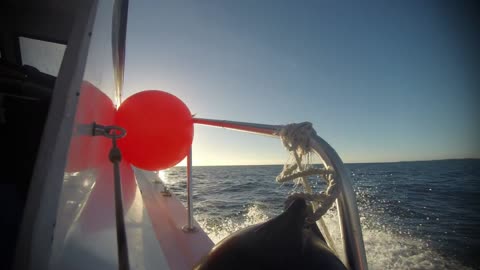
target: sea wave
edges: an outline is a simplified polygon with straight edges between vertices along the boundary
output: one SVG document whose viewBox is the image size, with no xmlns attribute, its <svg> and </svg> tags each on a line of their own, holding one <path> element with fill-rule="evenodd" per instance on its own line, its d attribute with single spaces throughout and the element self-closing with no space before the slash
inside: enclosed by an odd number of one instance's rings
<svg viewBox="0 0 480 270">
<path fill-rule="evenodd" d="M 472 268 L 466 267 L 456 260 L 451 258 L 445 257 L 429 247 L 428 243 L 409 234 L 399 231 L 395 232 L 379 224 L 372 226 L 373 222 L 367 220 L 362 217 L 362 223 L 364 240 L 369 268 L 373 270 L 387 269 L 408 270 L 449 270 L 453 269 L 464 270 L 475 270 Z M 253 204 L 248 206 L 245 214 L 232 218 L 226 218 L 219 222 L 212 222 L 208 215 L 201 215 L 197 217 L 200 225 L 207 233 L 214 243 L 218 243 L 232 233 L 242 229 L 269 220 L 269 215 L 257 204 Z M 335 248 L 339 254 L 343 254 L 343 248 L 341 242 L 340 231 L 338 228 L 338 219 L 335 212 L 331 211 L 323 218 L 333 237 Z"/>
<path fill-rule="evenodd" d="M 355 164 L 346 164 L 352 173 L 353 183 L 357 198 L 368 262 L 371 269 L 466 269 L 473 269 L 480 265 L 476 253 L 480 246 L 479 238 L 480 208 L 476 194 L 480 193 L 480 160 L 455 160 L 447 161 Z M 235 231 L 266 220 L 281 213 L 285 199 L 296 187 L 291 183 L 280 185 L 275 182 L 275 177 L 282 168 L 281 166 L 220 166 L 218 167 L 194 167 L 193 178 L 195 217 L 212 239 L 216 243 Z M 185 203 L 186 172 L 184 168 L 173 168 L 160 174 L 167 186 Z M 325 217 L 325 222 L 330 229 L 337 249 L 341 251 L 341 241 L 335 211 L 329 211 Z M 321 189 L 323 184 L 317 179 L 312 179 L 314 187 Z"/>
</svg>

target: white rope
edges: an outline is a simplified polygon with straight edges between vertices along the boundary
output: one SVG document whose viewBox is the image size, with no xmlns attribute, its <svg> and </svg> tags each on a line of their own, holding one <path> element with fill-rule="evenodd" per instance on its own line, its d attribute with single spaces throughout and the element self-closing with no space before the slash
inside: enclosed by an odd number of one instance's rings
<svg viewBox="0 0 480 270">
<path fill-rule="evenodd" d="M 320 168 L 309 168 L 309 169 L 302 171 L 297 172 L 293 172 L 293 171 L 288 174 L 286 174 L 284 170 L 276 179 L 277 182 L 282 183 L 293 180 L 297 178 L 310 176 L 313 175 L 319 175 L 325 178 L 329 175 L 333 173 L 333 170 L 326 169 Z M 299 166 L 295 165 L 295 169 Z"/>
<path fill-rule="evenodd" d="M 308 218 L 308 221 L 313 223 L 321 218 L 332 206 L 339 194 L 334 175 L 334 171 L 329 168 L 317 169 L 319 168 L 310 168 L 302 163 L 302 160 L 312 152 L 310 140 L 311 136 L 315 136 L 316 133 L 310 122 L 303 122 L 286 125 L 280 130 L 278 134 L 281 138 L 284 145 L 287 149 L 294 156 L 296 163 L 290 164 L 286 164 L 280 174 L 277 178 L 277 182 L 282 183 L 300 178 L 302 178 L 302 182 L 305 192 L 291 194 L 287 199 L 286 206 L 294 199 L 302 198 L 313 203 L 317 206 L 314 209 L 313 215 Z M 306 178 L 312 175 L 319 175 L 326 181 L 327 185 L 326 190 L 320 193 L 313 193 L 313 192 Z"/>
<path fill-rule="evenodd" d="M 284 126 L 279 132 L 278 134 L 287 150 L 291 152 L 293 151 L 297 152 L 298 155 L 302 156 L 306 155 L 311 152 L 310 137 L 312 135 L 316 135 L 316 133 L 312 126 L 311 122 L 304 122 L 302 123 L 295 123 Z"/>
<path fill-rule="evenodd" d="M 317 136 L 316 132 L 313 128 L 311 122 L 304 122 L 302 123 L 285 125 L 278 133 L 284 145 L 294 158 L 293 164 L 285 164 L 283 170 L 277 178 L 277 182 L 282 183 L 289 180 L 302 179 L 296 183 L 301 182 L 305 192 L 296 193 L 292 194 L 287 198 L 286 205 L 289 205 L 291 201 L 301 197 L 312 204 L 313 212 L 310 216 L 306 218 L 306 222 L 311 224 L 317 222 L 318 226 L 323 230 L 326 242 L 335 253 L 336 251 L 334 242 L 326 225 L 322 217 L 332 206 L 339 194 L 339 189 L 336 184 L 333 170 L 329 168 L 320 169 L 310 168 L 308 162 L 312 151 L 311 138 Z M 308 181 L 308 176 L 319 175 L 327 182 L 327 187 L 325 191 L 318 193 L 314 193 Z M 306 163 L 302 161 L 306 159 Z"/>
<path fill-rule="evenodd" d="M 312 216 L 308 217 L 307 220 L 308 222 L 312 223 L 318 220 L 331 208 L 335 201 L 338 196 L 339 190 L 336 186 L 336 183 L 332 180 L 334 179 L 331 175 L 327 176 L 328 185 L 326 191 L 318 193 L 309 193 L 301 192 L 295 193 L 291 195 L 287 198 L 286 205 L 288 205 L 294 200 L 300 198 L 313 202 L 317 202 L 318 206 L 315 210 Z"/>
</svg>

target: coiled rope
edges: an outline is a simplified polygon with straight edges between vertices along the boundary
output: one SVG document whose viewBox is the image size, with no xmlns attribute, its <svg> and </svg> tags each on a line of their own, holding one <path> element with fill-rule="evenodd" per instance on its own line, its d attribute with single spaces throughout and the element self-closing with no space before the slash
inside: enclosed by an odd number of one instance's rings
<svg viewBox="0 0 480 270">
<path fill-rule="evenodd" d="M 309 159 L 309 156 L 313 151 L 311 143 L 311 138 L 317 135 L 310 122 L 305 122 L 301 123 L 295 123 L 284 126 L 278 133 L 284 145 L 294 158 L 295 162 L 291 164 L 285 164 L 283 170 L 276 179 L 277 182 L 282 183 L 289 181 L 293 181 L 296 179 L 301 179 L 301 183 L 305 192 L 297 192 L 288 196 L 285 205 L 289 205 L 295 199 L 301 198 L 311 202 L 314 210 L 312 215 L 306 218 L 308 223 L 313 223 L 319 220 L 319 226 L 323 229 L 327 242 L 332 249 L 335 250 L 333 242 L 328 230 L 321 217 L 331 208 L 338 196 L 340 191 L 335 180 L 335 173 L 333 169 L 329 168 L 311 168 L 308 163 L 302 164 L 303 160 Z M 324 179 L 327 184 L 326 190 L 319 193 L 314 193 L 308 180 L 308 176 L 317 175 Z"/>
</svg>

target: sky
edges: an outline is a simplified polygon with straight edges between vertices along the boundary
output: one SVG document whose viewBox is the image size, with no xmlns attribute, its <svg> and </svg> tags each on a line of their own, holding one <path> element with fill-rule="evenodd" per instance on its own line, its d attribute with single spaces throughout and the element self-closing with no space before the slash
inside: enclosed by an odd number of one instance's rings
<svg viewBox="0 0 480 270">
<path fill-rule="evenodd" d="M 480 65 L 478 49 L 480 44 L 473 10 L 468 2 L 416 1 L 277 1 L 211 1 L 130 1 L 128 23 L 124 98 L 142 90 L 155 89 L 167 91 L 181 98 L 197 117 L 272 124 L 284 124 L 307 121 L 312 122 L 318 134 L 334 147 L 344 162 L 383 162 L 456 158 L 480 158 Z M 278 139 L 204 126 L 195 126 L 193 149 L 193 165 L 222 165 L 283 164 L 289 156 Z"/>
</svg>

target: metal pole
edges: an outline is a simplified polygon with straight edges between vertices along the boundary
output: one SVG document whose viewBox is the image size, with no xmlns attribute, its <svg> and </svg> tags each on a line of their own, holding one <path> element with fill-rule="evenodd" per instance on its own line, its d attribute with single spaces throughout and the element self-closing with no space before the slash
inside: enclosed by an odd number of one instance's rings
<svg viewBox="0 0 480 270">
<path fill-rule="evenodd" d="M 280 131 L 283 126 L 281 125 L 270 125 L 260 124 L 241 122 L 222 120 L 204 119 L 200 118 L 194 118 L 193 121 L 197 124 L 212 126 L 242 131 L 247 132 L 272 136 L 276 136 L 277 132 Z"/>
<path fill-rule="evenodd" d="M 130 269 L 129 264 L 128 247 L 125 226 L 122 195 L 122 188 L 120 178 L 120 171 L 118 162 L 113 162 L 114 172 L 114 181 L 115 213 L 116 223 L 117 245 L 117 251 L 119 268 L 118 269 L 122 270 L 126 270 Z"/>
<path fill-rule="evenodd" d="M 187 216 L 187 225 L 184 226 L 183 229 L 186 232 L 193 232 L 197 230 L 193 224 L 193 200 L 192 179 L 192 149 L 191 147 L 187 156 Z"/>
<path fill-rule="evenodd" d="M 327 226 L 326 225 L 323 219 L 323 217 L 319 217 L 321 218 L 317 221 L 317 226 L 321 226 L 320 227 L 323 231 L 324 236 L 327 243 L 334 253 L 337 253 L 333 240 Z M 308 193 L 312 193 L 312 189 L 307 179 L 307 177 L 302 177 L 302 183 L 306 192 Z M 304 169 L 301 163 L 300 157 L 298 155 L 294 150 L 293 154 L 299 171 L 301 171 Z M 318 202 L 313 201 L 311 202 L 313 209 L 314 212 L 318 207 Z"/>
<path fill-rule="evenodd" d="M 367 270 L 368 266 L 361 227 L 356 198 L 351 182 L 350 175 L 339 156 L 336 152 L 327 142 L 317 135 L 311 138 L 312 146 L 315 151 L 321 156 L 327 166 L 332 167 L 336 174 L 337 180 L 340 185 L 341 192 L 337 200 L 339 219 L 342 235 L 344 249 L 348 265 L 350 269 L 361 270 Z"/>
</svg>

